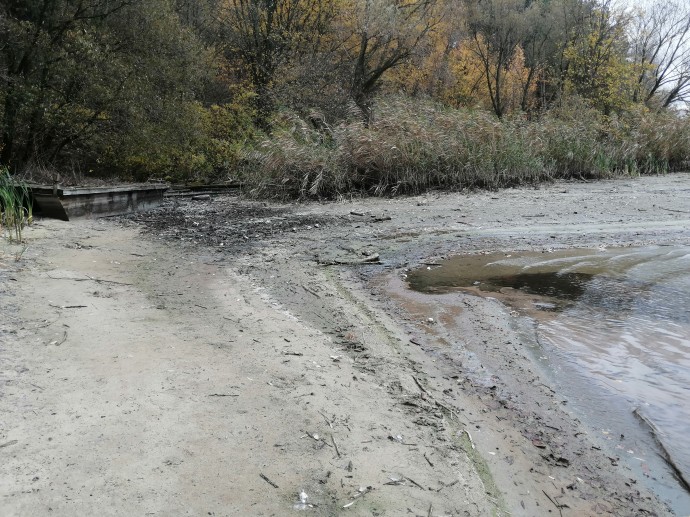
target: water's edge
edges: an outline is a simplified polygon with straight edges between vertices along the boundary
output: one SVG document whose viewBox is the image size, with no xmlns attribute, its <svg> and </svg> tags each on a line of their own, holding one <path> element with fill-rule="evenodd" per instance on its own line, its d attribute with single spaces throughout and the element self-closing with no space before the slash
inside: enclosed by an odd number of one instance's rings
<svg viewBox="0 0 690 517">
<path fill-rule="evenodd" d="M 538 253 L 478 255 L 452 258 L 441 262 L 439 267 L 427 267 L 411 273 L 409 279 L 411 289 L 435 294 L 459 290 L 498 299 L 531 321 L 533 337 L 540 345 L 534 359 L 559 392 L 566 395 L 573 411 L 598 434 L 597 438 L 618 458 L 625 462 L 682 516 L 690 512 L 690 494 L 682 486 L 690 475 L 690 452 L 685 445 L 685 425 L 690 419 L 690 408 L 682 401 L 689 400 L 690 370 L 690 311 L 683 301 L 690 299 L 690 270 L 687 266 L 690 250 L 684 247 L 615 250 L 571 250 L 550 254 Z M 678 312 L 669 316 L 664 311 Z"/>
</svg>

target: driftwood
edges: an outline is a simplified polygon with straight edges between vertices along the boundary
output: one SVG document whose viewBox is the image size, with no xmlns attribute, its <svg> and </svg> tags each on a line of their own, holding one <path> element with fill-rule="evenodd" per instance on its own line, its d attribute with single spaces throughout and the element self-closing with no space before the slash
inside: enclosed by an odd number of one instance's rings
<svg viewBox="0 0 690 517">
<path fill-rule="evenodd" d="M 380 258 L 379 254 L 375 253 L 362 259 L 340 259 L 326 260 L 318 259 L 318 263 L 325 266 L 332 265 L 359 265 L 376 264 L 380 264 Z"/>
<path fill-rule="evenodd" d="M 82 281 L 91 281 L 99 283 L 106 283 L 119 285 L 130 286 L 134 284 L 110 280 L 96 278 L 86 275 L 86 278 L 82 278 L 76 277 L 77 278 L 67 277 L 55 277 L 47 275 L 49 279 L 60 280 L 67 280 L 79 282 Z"/>
</svg>

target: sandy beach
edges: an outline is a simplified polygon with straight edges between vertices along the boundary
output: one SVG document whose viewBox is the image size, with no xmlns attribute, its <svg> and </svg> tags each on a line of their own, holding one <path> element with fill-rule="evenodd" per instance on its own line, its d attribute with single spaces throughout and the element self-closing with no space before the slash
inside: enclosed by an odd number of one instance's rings
<svg viewBox="0 0 690 517">
<path fill-rule="evenodd" d="M 559 392 L 536 362 L 531 320 L 495 299 L 464 293 L 425 295 L 407 289 L 406 274 L 458 253 L 690 244 L 690 175 L 672 175 L 595 182 L 563 182 L 491 192 L 430 193 L 424 196 L 390 199 L 351 199 L 327 203 L 273 204 L 220 195 L 207 200 L 175 199 L 156 210 L 128 217 L 72 221 L 38 220 L 25 231 L 26 245 L 0 243 L 0 506 L 2 515 L 255 515 L 500 516 L 677 515 L 654 490 L 654 484 L 612 454 L 600 435 L 567 405 L 568 393 Z M 657 459 L 649 477 L 674 482 Z"/>
</svg>

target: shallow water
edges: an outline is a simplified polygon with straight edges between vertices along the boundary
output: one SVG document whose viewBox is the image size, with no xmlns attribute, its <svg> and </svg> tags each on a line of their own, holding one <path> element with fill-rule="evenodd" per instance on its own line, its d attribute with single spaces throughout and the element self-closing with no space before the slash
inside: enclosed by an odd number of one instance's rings
<svg viewBox="0 0 690 517">
<path fill-rule="evenodd" d="M 690 480 L 690 447 L 686 436 L 690 427 L 690 247 L 655 247 L 632 249 L 571 250 L 549 253 L 497 254 L 454 258 L 444 262 L 442 266 L 413 272 L 409 277 L 411 288 L 425 292 L 446 292 L 459 288 L 489 293 L 536 319 L 540 340 L 547 340 L 559 350 L 566 361 L 574 361 L 596 381 L 627 401 L 628 407 L 635 409 L 656 428 L 655 433 L 686 480 Z M 606 410 L 598 417 L 606 418 Z"/>
</svg>

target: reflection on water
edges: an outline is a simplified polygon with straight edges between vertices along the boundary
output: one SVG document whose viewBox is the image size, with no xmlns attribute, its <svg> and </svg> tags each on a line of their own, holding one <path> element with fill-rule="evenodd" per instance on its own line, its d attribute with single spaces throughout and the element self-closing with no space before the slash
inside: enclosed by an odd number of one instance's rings
<svg viewBox="0 0 690 517">
<path fill-rule="evenodd" d="M 588 281 L 592 278 L 591 274 L 575 272 L 567 272 L 563 273 L 557 272 L 523 272 L 502 276 L 497 276 L 484 279 L 478 286 L 480 290 L 489 291 L 496 291 L 506 287 L 520 290 L 527 293 L 563 299 L 576 299 L 584 293 Z"/>
<path fill-rule="evenodd" d="M 457 257 L 446 262 L 440 268 L 415 272 L 410 277 L 411 287 L 424 292 L 444 292 L 459 288 L 492 292 L 511 303 L 518 302 L 539 321 L 539 334 L 569 355 L 576 357 L 596 378 L 622 395 L 657 427 L 660 438 L 686 479 L 690 480 L 690 447 L 687 442 L 687 432 L 690 425 L 690 247 L 660 247 L 655 248 L 616 250 L 572 250 L 563 252 Z M 509 296 L 512 289 L 535 296 Z M 545 313 L 539 318 L 539 310 L 559 308 L 557 313 Z"/>
</svg>

